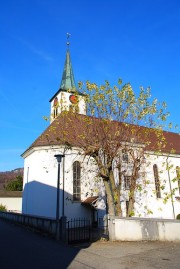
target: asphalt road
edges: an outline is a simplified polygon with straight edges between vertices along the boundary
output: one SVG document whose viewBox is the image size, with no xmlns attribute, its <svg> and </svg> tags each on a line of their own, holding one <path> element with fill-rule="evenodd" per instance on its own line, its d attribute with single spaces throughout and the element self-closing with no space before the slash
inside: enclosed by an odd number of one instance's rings
<svg viewBox="0 0 180 269">
<path fill-rule="evenodd" d="M 24 228 L 10 223 L 2 220 L 0 220 L 0 269 L 22 269 L 20 268 L 29 269 L 42 269 L 40 268 L 46 269 L 67 268 L 71 262 L 75 257 L 79 250 L 78 249 L 69 247 L 59 242 L 57 242 L 53 239 L 49 239 Z"/>
<path fill-rule="evenodd" d="M 62 243 L 35 233 L 29 230 L 5 221 L 0 220 L 0 269 L 19 269 L 23 268 L 28 269 L 57 269 L 55 268 L 62 269 L 66 268 L 73 269 L 88 269 L 92 268 L 107 269 L 180 269 L 180 243 L 166 242 L 105 242 L 99 241 L 90 245 L 70 247 Z"/>
</svg>

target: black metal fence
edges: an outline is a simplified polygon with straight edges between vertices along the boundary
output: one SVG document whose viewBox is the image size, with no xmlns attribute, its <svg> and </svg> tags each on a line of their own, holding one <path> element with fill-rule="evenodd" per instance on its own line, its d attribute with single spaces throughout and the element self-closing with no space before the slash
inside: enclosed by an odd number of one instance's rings
<svg viewBox="0 0 180 269">
<path fill-rule="evenodd" d="M 71 220 L 67 222 L 67 238 L 68 244 L 73 244 L 83 242 L 89 242 L 91 237 L 90 236 L 91 228 L 90 221 L 86 219 L 71 219 Z"/>
<path fill-rule="evenodd" d="M 99 218 L 97 227 L 96 225 L 95 227 L 93 224 L 91 224 L 90 220 L 84 219 L 72 219 L 67 222 L 67 240 L 68 244 L 72 244 L 86 242 L 93 242 L 103 238 L 106 240 L 107 240 L 109 236 L 108 233 L 108 224 L 103 218 Z"/>
</svg>

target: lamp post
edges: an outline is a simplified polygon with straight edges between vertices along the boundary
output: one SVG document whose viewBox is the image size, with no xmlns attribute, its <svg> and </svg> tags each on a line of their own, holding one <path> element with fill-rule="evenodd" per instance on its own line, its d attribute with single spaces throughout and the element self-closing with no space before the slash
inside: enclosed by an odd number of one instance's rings
<svg viewBox="0 0 180 269">
<path fill-rule="evenodd" d="M 56 209 L 56 239 L 59 240 L 59 205 L 60 195 L 59 191 L 60 177 L 60 164 L 63 157 L 64 157 L 66 156 L 62 154 L 58 154 L 53 156 L 56 157 L 58 164 L 58 169 L 57 184 L 57 194 Z"/>
</svg>

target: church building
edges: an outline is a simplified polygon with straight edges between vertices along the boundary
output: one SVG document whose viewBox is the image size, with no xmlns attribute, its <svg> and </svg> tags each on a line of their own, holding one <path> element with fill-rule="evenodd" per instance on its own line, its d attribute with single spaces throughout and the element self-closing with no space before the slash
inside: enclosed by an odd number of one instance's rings
<svg viewBox="0 0 180 269">
<path fill-rule="evenodd" d="M 97 167 L 92 157 L 84 156 L 81 146 L 82 142 L 81 137 L 81 119 L 88 117 L 86 114 L 86 96 L 77 90 L 74 78 L 68 43 L 63 73 L 59 89 L 50 100 L 50 125 L 30 146 L 22 155 L 24 159 L 24 181 L 22 213 L 33 215 L 56 218 L 58 209 L 58 217 L 65 216 L 69 219 L 74 218 L 87 218 L 94 222 L 96 222 L 107 214 L 106 195 L 104 185 L 102 180 L 96 177 Z M 174 133 L 165 133 L 167 144 L 173 144 L 176 151 L 172 154 L 166 154 L 155 156 L 150 149 L 146 162 L 148 164 L 145 169 L 151 182 L 147 187 L 147 192 L 139 198 L 135 204 L 135 217 L 147 217 L 175 219 L 180 212 L 180 180 L 173 180 L 179 176 L 180 158 L 180 142 L 179 135 Z M 159 180 L 158 167 L 168 159 L 177 169 L 171 172 L 165 168 L 161 175 L 161 179 L 164 183 L 164 190 L 159 189 Z M 121 198 L 123 211 L 121 215 L 126 216 L 127 193 L 129 189 L 128 181 L 130 177 L 125 177 L 123 187 L 124 194 Z M 171 192 L 172 189 L 175 190 L 172 196 L 165 204 L 161 192 Z M 66 114 L 69 112 L 71 114 L 76 113 L 78 120 Z M 150 208 L 153 212 L 147 212 Z M 124 164 L 127 161 L 125 157 Z"/>
</svg>

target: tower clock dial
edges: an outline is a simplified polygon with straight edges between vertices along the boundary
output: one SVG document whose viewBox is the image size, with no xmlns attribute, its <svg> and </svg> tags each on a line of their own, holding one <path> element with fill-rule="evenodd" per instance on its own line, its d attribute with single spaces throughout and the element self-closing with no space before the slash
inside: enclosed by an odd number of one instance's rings
<svg viewBox="0 0 180 269">
<path fill-rule="evenodd" d="M 77 104 L 78 102 L 78 97 L 72 94 L 72 95 L 69 96 L 69 99 L 72 104 Z"/>
</svg>

